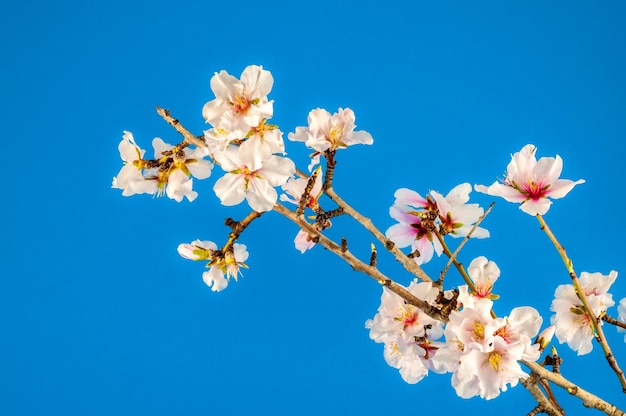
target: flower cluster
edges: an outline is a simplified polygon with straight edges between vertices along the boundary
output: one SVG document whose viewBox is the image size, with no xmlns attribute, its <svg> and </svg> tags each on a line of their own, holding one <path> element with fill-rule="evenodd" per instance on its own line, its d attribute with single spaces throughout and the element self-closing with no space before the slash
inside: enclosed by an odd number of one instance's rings
<svg viewBox="0 0 626 416">
<path fill-rule="evenodd" d="M 423 264 L 431 260 L 435 252 L 438 256 L 444 251 L 440 238 L 448 234 L 454 237 L 463 237 L 467 235 L 475 223 L 484 213 L 483 209 L 476 204 L 468 204 L 471 187 L 470 183 L 464 183 L 455 187 L 445 196 L 433 191 L 425 198 L 416 192 L 405 188 L 398 189 L 394 195 L 396 199 L 390 210 L 390 216 L 399 222 L 389 228 L 386 232 L 386 236 L 401 248 L 411 246 L 413 257 L 417 264 Z M 485 229 L 477 227 L 471 236 L 473 238 L 485 238 L 489 236 L 489 232 Z"/>
<path fill-rule="evenodd" d="M 245 67 L 239 79 L 222 70 L 209 81 L 215 98 L 203 105 L 202 116 L 212 126 L 199 137 L 182 130 L 185 140 L 173 146 L 158 138 L 153 139 L 154 159 L 145 158 L 146 151 L 136 144 L 132 133 L 125 131 L 118 148 L 124 165 L 111 184 L 126 196 L 137 194 L 165 195 L 179 202 L 186 198 L 192 202 L 199 194 L 193 190 L 193 179 L 207 179 L 216 163 L 225 173 L 214 183 L 213 190 L 223 205 L 234 206 L 245 200 L 254 211 L 240 222 L 226 220 L 233 231 L 222 249 L 210 241 L 197 240 L 178 246 L 178 254 L 187 259 L 207 262 L 203 280 L 215 292 L 226 288 L 231 278 L 237 280 L 248 257 L 247 246 L 235 242 L 248 224 L 262 213 L 275 209 L 300 225 L 305 211 L 313 212 L 309 230 L 323 231 L 331 226 L 330 218 L 350 212 L 350 207 L 330 193 L 336 151 L 357 144 L 373 144 L 373 137 L 367 131 L 356 131 L 355 114 L 350 108 L 340 108 L 333 114 L 319 107 L 309 112 L 307 126 L 297 127 L 288 137 L 290 141 L 303 143 L 313 151 L 309 166 L 310 176 L 296 170 L 294 162 L 287 158 L 281 130 L 269 122 L 273 115 L 273 101 L 268 99 L 274 81 L 271 73 L 260 66 Z M 528 376 L 521 368 L 520 361 L 535 362 L 554 336 L 581 355 L 591 352 L 594 337 L 602 338 L 601 317 L 614 324 L 604 313 L 616 303 L 608 292 L 618 273 L 580 273 L 580 293 L 570 284 L 557 286 L 552 306 L 551 325 L 537 335 L 543 321 L 536 309 L 527 306 L 515 307 L 507 317 L 497 318 L 493 309 L 493 301 L 500 297 L 492 291 L 501 271 L 495 263 L 482 256 L 473 259 L 466 272 L 457 264 L 467 284 L 452 290 L 442 290 L 444 271 L 437 283 L 412 281 L 406 290 L 429 307 L 425 312 L 393 292 L 398 286 L 383 287 L 381 303 L 375 316 L 365 324 L 371 339 L 384 345 L 384 360 L 408 383 L 417 383 L 431 372 L 452 374 L 452 385 L 460 397 L 492 399 Z M 385 236 L 400 248 L 411 247 L 410 256 L 419 266 L 444 253 L 454 256 L 446 246 L 445 236 L 489 238 L 488 230 L 477 226 L 484 214 L 483 207 L 469 203 L 470 183 L 461 183 L 444 196 L 432 190 L 425 197 L 407 188 L 397 189 L 389 214 L 398 222 L 386 230 Z M 585 182 L 559 179 L 563 163 L 559 156 L 536 159 L 536 147 L 529 144 L 513 155 L 504 178 L 489 186 L 475 185 L 475 190 L 521 204 L 520 209 L 530 215 L 537 215 L 543 229 L 547 226 L 541 216 L 549 210 L 553 199 L 562 198 L 576 185 Z M 312 248 L 317 242 L 306 230 L 300 230 L 294 240 L 296 248 L 303 253 Z M 325 190 L 339 207 L 329 212 L 322 209 L 319 201 Z M 619 301 L 617 322 L 626 323 L 626 301 Z M 376 251 L 372 253 L 367 273 L 377 278 Z M 279 199 L 298 206 L 294 213 L 276 205 Z M 167 114 L 164 118 L 179 131 L 183 128 Z M 326 179 L 322 178 L 321 156 L 326 160 Z M 346 254 L 348 240 L 342 240 L 341 253 Z M 555 237 L 546 231 L 556 246 Z M 277 186 L 284 192 L 279 198 Z M 321 239 L 326 248 L 333 247 Z M 566 263 L 572 263 L 561 253 Z"/>
<path fill-rule="evenodd" d="M 384 358 L 389 365 L 400 370 L 400 374 L 405 381 L 412 384 L 419 382 L 433 368 L 431 359 L 441 343 L 433 342 L 443 335 L 443 322 L 431 318 L 418 308 L 406 303 L 403 299 L 384 287 L 380 306 L 377 313 L 373 319 L 366 322 L 366 328 L 370 329 L 370 338 L 376 342 L 384 344 Z M 407 289 L 417 297 L 435 306 L 440 291 L 428 282 L 418 282 L 414 280 Z"/>
<path fill-rule="evenodd" d="M 241 79 L 236 78 L 224 71 L 215 74 L 209 83 L 216 97 L 204 105 L 202 112 L 204 119 L 213 126 L 205 132 L 205 138 L 210 154 L 221 167 L 227 173 L 215 183 L 213 189 L 223 205 L 231 206 L 239 204 L 245 199 L 254 211 L 263 212 L 272 210 L 278 198 L 278 194 L 274 188 L 283 184 L 295 173 L 295 164 L 290 159 L 276 154 L 284 154 L 284 145 L 281 132 L 278 127 L 267 123 L 273 114 L 273 101 L 269 101 L 267 97 L 273 85 L 273 78 L 270 72 L 259 66 L 249 66 L 241 73 Z"/>
<path fill-rule="evenodd" d="M 539 357 L 541 348 L 549 341 L 549 335 L 542 335 L 542 343 L 532 342 L 541 327 L 542 318 L 533 307 L 519 307 L 512 310 L 508 317 L 496 318 L 492 315 L 491 287 L 500 274 L 497 265 L 483 257 L 473 259 L 469 269 L 475 287 L 484 288 L 471 292 L 466 285 L 458 287 L 457 309 L 452 311 L 447 323 L 429 317 L 421 310 L 405 302 L 397 295 L 384 288 L 380 306 L 374 318 L 366 322 L 366 328 L 370 328 L 370 338 L 379 343 L 384 343 L 384 357 L 389 365 L 400 370 L 401 377 L 408 383 L 417 383 L 428 374 L 429 370 L 439 373 L 452 373 L 452 384 L 459 396 L 465 398 L 477 396 L 487 399 L 495 398 L 509 386 L 515 386 L 521 378 L 527 377 L 519 365 L 520 360 L 536 361 Z M 437 302 L 442 297 L 450 299 L 450 293 L 443 293 L 431 283 L 414 280 L 408 288 L 411 293 L 433 306 L 440 307 Z M 436 340 L 445 335 L 445 342 Z"/>
<path fill-rule="evenodd" d="M 469 294 L 466 286 L 461 286 L 459 300 L 462 305 L 461 309 L 452 312 L 444 333 L 446 342 L 444 347 L 439 349 L 433 360 L 435 371 L 452 373 L 452 384 L 460 398 L 469 398 L 477 395 L 485 399 L 497 398 L 501 391 L 506 391 L 508 385 L 514 387 L 520 379 L 528 377 L 519 364 L 519 360 L 536 361 L 540 355 L 540 345 L 531 341 L 537 334 L 543 320 L 534 308 L 525 306 L 513 309 L 507 318 L 494 318 L 491 313 L 493 302 L 489 299 Z"/>
<path fill-rule="evenodd" d="M 235 243 L 233 246 L 225 250 L 219 250 L 217 246 L 214 242 L 196 240 L 189 244 L 180 244 L 178 247 L 178 253 L 184 258 L 196 261 L 208 260 L 206 267 L 210 269 L 203 273 L 203 281 L 214 291 L 220 291 L 227 287 L 230 278 L 237 280 L 241 268 L 247 268 L 244 262 L 248 259 L 248 253 L 245 245 Z"/>
<path fill-rule="evenodd" d="M 616 304 L 608 290 L 617 277 L 617 271 L 611 271 L 608 276 L 600 273 L 593 273 L 581 272 L 579 280 L 585 295 L 593 312 L 593 317 L 586 311 L 572 284 L 559 285 L 555 291 L 555 296 L 550 309 L 556 314 L 551 317 L 551 322 L 556 328 L 556 336 L 560 343 L 567 343 L 569 347 L 580 355 L 588 354 L 593 349 L 592 341 L 594 337 L 594 332 L 591 319 L 595 320 L 610 307 Z"/>
<path fill-rule="evenodd" d="M 507 173 L 501 183 L 497 181 L 488 187 L 483 185 L 476 185 L 474 190 L 495 196 L 499 196 L 510 202 L 521 203 L 520 209 L 530 215 L 544 215 L 549 209 L 552 202 L 548 198 L 562 198 L 578 184 L 583 184 L 584 180 L 573 181 L 565 179 L 558 179 L 561 173 L 563 165 L 562 159 L 557 154 L 555 158 L 549 157 L 543 157 L 537 161 L 535 154 L 537 148 L 531 143 L 522 148 L 520 152 L 515 153 L 507 167 Z"/>
<path fill-rule="evenodd" d="M 198 148 L 192 149 L 180 145 L 176 146 L 169 145 L 159 138 L 153 138 L 154 159 L 143 159 L 145 151 L 137 146 L 131 132 L 125 131 L 118 148 L 124 164 L 117 177 L 113 178 L 112 188 L 123 189 L 122 195 L 127 196 L 145 193 L 161 196 L 165 193 L 170 198 L 180 202 L 185 197 L 192 202 L 198 195 L 192 188 L 192 182 L 191 175 L 198 179 L 209 178 L 214 164 L 203 158 L 209 155 L 206 148 Z"/>
</svg>

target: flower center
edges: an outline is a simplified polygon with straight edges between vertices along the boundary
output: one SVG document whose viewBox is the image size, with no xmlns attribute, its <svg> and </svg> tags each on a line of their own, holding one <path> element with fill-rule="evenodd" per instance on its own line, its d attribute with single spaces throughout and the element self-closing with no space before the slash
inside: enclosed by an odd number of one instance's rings
<svg viewBox="0 0 626 416">
<path fill-rule="evenodd" d="M 245 114 L 247 113 L 251 106 L 251 103 L 247 96 L 242 94 L 238 94 L 233 97 L 233 101 L 231 103 L 233 109 L 236 113 Z"/>
<path fill-rule="evenodd" d="M 489 356 L 488 361 L 494 371 L 498 371 L 501 364 L 502 359 L 502 355 L 499 353 L 495 351 L 494 351 L 489 354 Z"/>
<path fill-rule="evenodd" d="M 398 313 L 399 311 L 399 316 L 395 319 L 403 323 L 403 329 L 406 329 L 407 327 L 411 327 L 418 323 L 418 315 L 416 311 L 411 307 L 406 308 L 404 307 L 400 307 Z"/>
<path fill-rule="evenodd" d="M 484 338 L 484 325 L 480 322 L 476 321 L 473 325 L 474 326 L 473 333 L 475 337 L 475 339 L 483 340 Z"/>
</svg>

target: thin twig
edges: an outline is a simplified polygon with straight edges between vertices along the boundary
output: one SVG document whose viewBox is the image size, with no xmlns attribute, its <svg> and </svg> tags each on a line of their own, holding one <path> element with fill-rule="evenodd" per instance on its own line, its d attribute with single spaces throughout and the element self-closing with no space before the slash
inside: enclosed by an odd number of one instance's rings
<svg viewBox="0 0 626 416">
<path fill-rule="evenodd" d="M 470 230 L 456 249 L 452 254 L 443 270 L 441 271 L 440 276 L 437 282 L 439 285 L 443 285 L 443 281 L 444 277 L 448 270 L 451 265 L 457 257 L 459 253 L 462 248 L 467 242 L 479 225 L 490 212 L 495 204 L 495 202 L 492 202 L 484 213 L 478 219 L 474 225 Z"/>
<path fill-rule="evenodd" d="M 601 317 L 601 319 L 608 323 L 624 329 L 626 329 L 626 322 L 622 322 L 617 320 L 616 319 L 605 314 L 604 313 Z"/>
</svg>

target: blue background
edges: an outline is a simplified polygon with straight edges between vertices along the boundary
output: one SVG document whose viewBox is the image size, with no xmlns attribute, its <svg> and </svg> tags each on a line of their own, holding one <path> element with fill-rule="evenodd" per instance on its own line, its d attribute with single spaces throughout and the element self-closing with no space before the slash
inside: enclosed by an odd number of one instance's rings
<svg viewBox="0 0 626 416">
<path fill-rule="evenodd" d="M 349 107 L 355 110 L 357 126 L 373 134 L 374 146 L 356 146 L 338 153 L 335 190 L 384 230 L 395 222 L 387 214 L 397 188 L 408 187 L 424 194 L 431 189 L 444 193 L 461 182 L 489 184 L 503 173 L 511 154 L 530 142 L 538 147 L 538 156 L 563 156 L 564 178 L 587 180 L 553 205 L 546 218 L 580 271 L 626 274 L 623 237 L 623 176 L 626 129 L 626 6 L 620 1 L 588 2 L 372 2 L 123 2 L 11 2 L 0 15 L 0 125 L 3 147 L 4 218 L 0 231 L 0 415 L 181 415 L 467 413 L 504 411 L 524 415 L 534 407 L 533 399 L 520 385 L 491 401 L 457 399 L 448 376 L 432 374 L 417 385 L 408 385 L 383 361 L 381 344 L 371 342 L 363 323 L 376 314 L 381 287 L 318 246 L 302 256 L 291 243 L 298 228 L 274 212 L 253 223 L 240 240 L 251 252 L 242 280 L 215 294 L 202 281 L 203 265 L 179 258 L 176 245 L 199 238 L 224 244 L 229 230 L 223 224 L 225 217 L 243 218 L 248 207 L 223 208 L 210 188 L 222 172 L 194 185 L 201 195 L 192 204 L 143 195 L 126 198 L 110 184 L 122 165 L 117 148 L 123 130 L 132 130 L 139 145 L 149 151 L 155 135 L 172 144 L 181 139 L 154 111 L 155 104 L 166 108 L 197 134 L 206 128 L 200 108 L 213 97 L 208 83 L 214 72 L 224 69 L 237 77 L 248 64 L 262 65 L 274 74 L 274 121 L 286 133 L 305 124 L 310 109 Z M 498 263 L 503 273 L 494 291 L 502 296 L 494 307 L 501 317 L 516 305 L 533 305 L 549 321 L 549 308 L 556 285 L 570 282 L 560 259 L 534 218 L 520 212 L 517 206 L 501 200 L 483 224 L 493 237 L 468 244 L 459 257 L 466 264 L 481 254 Z M 592 353 L 579 359 L 565 345 L 557 346 L 566 376 L 624 409 L 626 400 L 596 344 Z M 353 252 L 367 259 L 372 238 L 348 218 L 338 218 L 327 234 L 337 240 L 345 234 Z M 406 285 L 411 279 L 396 262 L 380 253 L 379 268 Z M 556 387 L 556 393 L 569 415 L 597 414 Z M 621 333 L 604 326 L 621 366 L 626 368 L 626 351 Z M 287 153 L 304 169 L 309 151 L 298 143 L 287 142 Z M 626 295 L 626 283 L 621 275 L 611 290 L 617 302 Z M 435 276 L 446 262 L 440 258 L 425 266 Z M 494 198 L 474 193 L 471 199 L 487 206 Z M 448 284 L 461 284 L 458 276 L 451 272 Z"/>
</svg>

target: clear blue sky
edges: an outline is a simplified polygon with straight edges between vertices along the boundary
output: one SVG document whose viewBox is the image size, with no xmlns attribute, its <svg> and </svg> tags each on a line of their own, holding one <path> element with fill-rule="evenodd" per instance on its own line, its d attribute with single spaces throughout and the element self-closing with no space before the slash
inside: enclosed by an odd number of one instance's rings
<svg viewBox="0 0 626 416">
<path fill-rule="evenodd" d="M 0 415 L 125 415 L 380 414 L 486 412 L 528 413 L 535 403 L 521 386 L 492 401 L 457 399 L 448 376 L 432 374 L 418 385 L 408 385 L 383 361 L 382 345 L 371 342 L 363 323 L 374 315 L 381 299 L 378 284 L 318 247 L 303 256 L 292 247 L 297 228 L 273 212 L 261 218 L 240 238 L 251 252 L 244 278 L 215 294 L 202 281 L 203 266 L 178 257 L 176 245 L 200 238 L 224 243 L 228 230 L 222 223 L 226 217 L 242 218 L 248 208 L 222 208 L 211 189 L 220 172 L 195 185 L 201 196 L 192 203 L 140 196 L 125 198 L 109 185 L 121 166 L 117 146 L 125 129 L 146 149 L 155 135 L 172 144 L 180 138 L 154 111 L 155 104 L 166 108 L 197 134 L 206 128 L 200 110 L 212 96 L 208 80 L 222 68 L 237 76 L 248 64 L 262 65 L 274 74 L 274 121 L 286 133 L 305 123 L 310 109 L 349 107 L 355 110 L 358 128 L 371 132 L 375 145 L 350 148 L 338 155 L 335 189 L 384 230 L 395 222 L 387 215 L 395 189 L 406 186 L 423 194 L 432 189 L 445 193 L 460 182 L 488 184 L 503 173 L 512 153 L 533 142 L 540 156 L 563 156 L 563 177 L 588 181 L 554 204 L 546 218 L 571 255 L 577 271 L 621 273 L 611 291 L 617 301 L 626 295 L 623 178 L 626 129 L 626 6 L 621 1 L 488 2 L 267 2 L 159 1 L 147 3 L 114 0 L 105 2 L 14 2 L 4 5 L 0 18 L 0 126 L 4 147 L 4 219 L 0 232 Z M 495 290 L 502 298 L 494 308 L 502 316 L 518 305 L 533 305 L 547 319 L 554 289 L 569 279 L 558 257 L 534 219 L 501 199 L 483 224 L 493 237 L 467 245 L 460 257 L 466 265 L 479 254 L 497 262 L 503 272 Z M 579 359 L 561 344 L 564 374 L 625 409 L 626 400 L 598 349 Z M 372 239 L 347 218 L 338 218 L 328 235 L 349 238 L 353 252 L 366 256 Z M 379 267 L 405 285 L 411 280 L 394 261 L 381 255 Z M 626 368 L 626 348 L 621 335 L 606 327 L 616 354 Z M 557 391 L 569 415 L 596 414 Z M 308 151 L 289 141 L 286 151 L 304 169 Z M 439 260 L 425 266 L 428 272 L 436 275 L 446 262 Z M 487 206 L 494 198 L 473 193 L 473 200 Z"/>
</svg>

